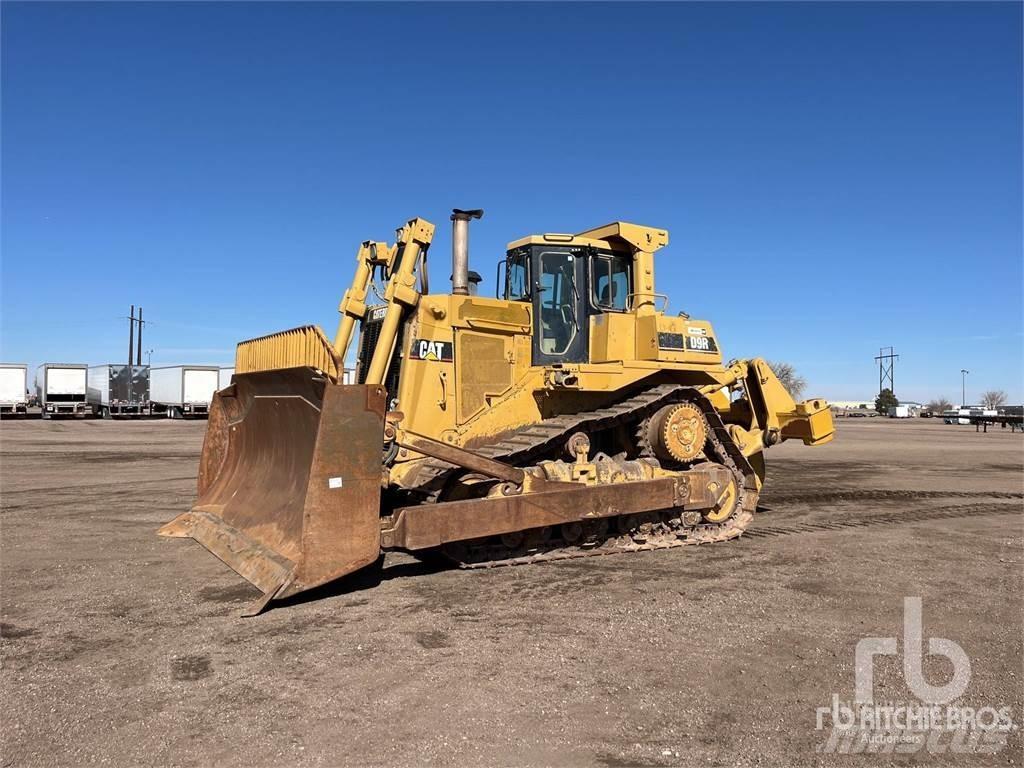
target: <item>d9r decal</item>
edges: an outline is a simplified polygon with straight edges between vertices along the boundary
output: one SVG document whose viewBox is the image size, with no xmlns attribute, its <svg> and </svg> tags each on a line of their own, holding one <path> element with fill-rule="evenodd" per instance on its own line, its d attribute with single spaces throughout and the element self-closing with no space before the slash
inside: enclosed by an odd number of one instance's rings
<svg viewBox="0 0 1024 768">
<path fill-rule="evenodd" d="M 691 335 L 687 337 L 687 347 L 689 351 L 699 352 L 714 353 L 718 351 L 714 338 L 709 336 Z"/>
<path fill-rule="evenodd" d="M 410 359 L 446 362 L 453 362 L 453 346 L 451 342 L 414 339 L 411 344 L 410 355 Z"/>
</svg>

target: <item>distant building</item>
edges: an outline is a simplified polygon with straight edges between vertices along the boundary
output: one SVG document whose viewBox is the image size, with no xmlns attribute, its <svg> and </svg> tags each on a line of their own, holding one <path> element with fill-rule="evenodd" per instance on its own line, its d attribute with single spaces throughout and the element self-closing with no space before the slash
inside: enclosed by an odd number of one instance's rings
<svg viewBox="0 0 1024 768">
<path fill-rule="evenodd" d="M 844 415 L 850 412 L 875 412 L 875 397 L 870 399 L 843 401 L 828 401 L 834 413 Z M 921 403 L 914 401 L 909 401 L 899 400 L 900 409 L 900 417 L 915 416 L 919 416 L 924 407 Z"/>
<path fill-rule="evenodd" d="M 869 400 L 841 401 L 829 401 L 830 406 L 835 409 L 846 410 L 853 410 L 857 409 L 868 410 L 874 410 L 874 397 Z"/>
</svg>

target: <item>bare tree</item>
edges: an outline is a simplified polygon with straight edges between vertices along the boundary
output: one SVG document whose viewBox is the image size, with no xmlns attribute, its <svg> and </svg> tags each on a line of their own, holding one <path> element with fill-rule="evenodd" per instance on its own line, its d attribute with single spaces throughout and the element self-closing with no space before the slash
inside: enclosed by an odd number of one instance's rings
<svg viewBox="0 0 1024 768">
<path fill-rule="evenodd" d="M 940 414 L 944 411 L 952 409 L 953 405 L 949 400 L 943 397 L 940 397 L 929 402 L 926 406 L 929 412 Z"/>
<path fill-rule="evenodd" d="M 795 399 L 799 398 L 806 387 L 806 383 L 805 379 L 799 376 L 794 366 L 788 363 L 779 361 L 767 361 L 769 366 L 775 374 L 778 379 L 791 395 Z"/>
<path fill-rule="evenodd" d="M 994 409 L 1005 404 L 1007 400 L 1007 395 L 1004 391 L 998 390 L 990 390 L 982 394 L 982 406 L 988 409 Z"/>
</svg>

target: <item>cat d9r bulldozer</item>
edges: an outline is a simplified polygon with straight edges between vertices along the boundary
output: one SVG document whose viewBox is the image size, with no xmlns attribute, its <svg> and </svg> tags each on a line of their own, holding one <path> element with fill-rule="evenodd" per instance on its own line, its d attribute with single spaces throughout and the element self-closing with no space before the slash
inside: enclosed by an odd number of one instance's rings
<svg viewBox="0 0 1024 768">
<path fill-rule="evenodd" d="M 667 297 L 655 291 L 654 254 L 669 243 L 666 230 L 617 222 L 575 234 L 536 234 L 511 242 L 499 266 L 497 299 L 474 295 L 468 280 L 468 226 L 482 211 L 454 210 L 452 293 L 427 293 L 425 258 L 436 228 L 419 217 L 399 228 L 395 243 L 364 241 L 358 250 L 355 278 L 340 303 L 340 325 L 333 343 L 314 325 L 240 342 L 232 382 L 214 397 L 200 463 L 197 504 L 161 529 L 162 535 L 194 538 L 265 594 L 253 610 L 380 562 L 384 551 L 437 552 L 466 567 L 484 567 L 719 542 L 738 537 L 751 522 L 765 474 L 764 449 L 789 438 L 820 446 L 834 437 L 830 409 L 822 398 L 796 403 L 762 358 L 724 363 L 718 338 L 708 321 L 666 312 Z M 345 382 L 344 362 L 353 341 L 359 346 L 354 384 Z"/>
</svg>

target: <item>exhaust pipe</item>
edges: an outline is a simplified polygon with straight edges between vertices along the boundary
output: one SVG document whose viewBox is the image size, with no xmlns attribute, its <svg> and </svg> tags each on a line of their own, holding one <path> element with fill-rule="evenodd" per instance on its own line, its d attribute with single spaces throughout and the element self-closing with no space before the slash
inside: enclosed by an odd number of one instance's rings
<svg viewBox="0 0 1024 768">
<path fill-rule="evenodd" d="M 474 219 L 480 219 L 484 213 L 482 209 L 466 210 L 454 209 L 450 219 L 453 223 L 452 250 L 452 274 L 451 278 L 453 294 L 458 295 L 469 295 L 469 220 Z"/>
</svg>

